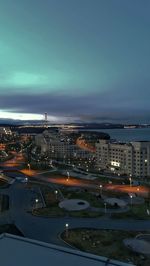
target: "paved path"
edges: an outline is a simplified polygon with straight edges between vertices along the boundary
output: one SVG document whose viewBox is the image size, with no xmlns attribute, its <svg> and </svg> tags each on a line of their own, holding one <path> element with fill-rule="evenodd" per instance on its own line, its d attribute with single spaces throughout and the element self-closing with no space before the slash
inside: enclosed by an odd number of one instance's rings
<svg viewBox="0 0 150 266">
<path fill-rule="evenodd" d="M 108 206 L 106 210 L 105 209 L 105 208 L 90 207 L 90 210 L 96 212 L 104 212 L 105 214 L 105 210 L 107 212 L 106 213 L 110 214 L 117 213 L 124 213 L 130 210 L 130 208 L 131 207 L 127 206 L 123 208 L 118 208 L 114 209 L 116 208 L 112 209 L 114 208 L 108 208 Z"/>
</svg>

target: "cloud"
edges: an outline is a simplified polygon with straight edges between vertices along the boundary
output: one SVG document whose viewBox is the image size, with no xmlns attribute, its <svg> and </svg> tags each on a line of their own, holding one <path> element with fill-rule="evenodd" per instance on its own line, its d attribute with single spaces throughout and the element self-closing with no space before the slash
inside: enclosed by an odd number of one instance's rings
<svg viewBox="0 0 150 266">
<path fill-rule="evenodd" d="M 0 86 L 2 91 L 2 88 L 7 88 L 7 89 L 11 88 L 15 91 L 21 88 L 23 89 L 25 88 L 29 90 L 30 90 L 31 87 L 36 86 L 38 87 L 43 86 L 48 86 L 49 81 L 47 76 L 45 75 L 33 73 L 31 73 L 20 71 L 16 71 L 8 74 L 4 73 L 0 75 Z"/>
<path fill-rule="evenodd" d="M 125 122 L 135 121 L 146 122 L 150 121 L 149 110 L 149 100 L 146 105 L 141 96 L 141 101 L 138 109 L 135 103 L 139 100 L 140 89 L 137 93 L 138 95 L 131 94 L 129 100 L 128 93 L 126 98 L 126 91 L 123 95 L 117 89 L 112 92 L 94 93 L 90 93 L 83 96 L 76 95 L 59 92 L 55 92 L 39 94 L 23 94 L 1 95 L 0 100 L 0 104 L 1 110 L 4 110 L 13 114 L 14 113 L 26 114 L 28 113 L 33 114 L 44 115 L 45 112 L 47 112 L 51 121 L 87 121 L 100 122 L 104 121 L 109 122 L 114 121 L 112 122 L 127 121 Z"/>
</svg>

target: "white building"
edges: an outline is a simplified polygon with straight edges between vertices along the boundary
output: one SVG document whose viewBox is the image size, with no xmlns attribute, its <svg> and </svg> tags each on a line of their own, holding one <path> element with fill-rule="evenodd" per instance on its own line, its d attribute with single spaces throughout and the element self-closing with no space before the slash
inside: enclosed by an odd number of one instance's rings
<svg viewBox="0 0 150 266">
<path fill-rule="evenodd" d="M 2 134 L 6 135 L 4 134 L 8 135 L 11 135 L 12 133 L 11 129 L 8 127 L 0 127 L 0 135 L 4 135 Z"/>
<path fill-rule="evenodd" d="M 43 134 L 38 134 L 35 138 L 35 144 L 41 148 L 41 151 L 42 153 L 47 152 L 52 159 L 56 159 L 60 160 L 71 159 L 87 158 L 88 159 L 93 157 L 93 153 L 90 152 L 82 149 L 80 148 L 75 144 L 71 144 L 65 140 L 61 140 L 59 133 L 49 133 L 48 131 L 44 131 Z"/>
<path fill-rule="evenodd" d="M 100 140 L 96 145 L 96 162 L 97 168 L 98 168 L 102 170 L 106 170 L 119 174 L 126 174 L 131 176 L 140 177 L 146 177 L 150 176 L 150 142 L 143 141 L 137 142 L 125 143 L 113 142 L 105 140 Z"/>
</svg>

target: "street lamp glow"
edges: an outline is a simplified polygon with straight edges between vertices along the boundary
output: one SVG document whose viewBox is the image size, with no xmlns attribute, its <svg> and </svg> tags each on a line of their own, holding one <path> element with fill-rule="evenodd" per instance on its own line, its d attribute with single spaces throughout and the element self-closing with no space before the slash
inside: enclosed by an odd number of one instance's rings
<svg viewBox="0 0 150 266">
<path fill-rule="evenodd" d="M 69 179 L 70 175 L 68 171 L 67 172 L 67 181 L 69 181 Z"/>
<path fill-rule="evenodd" d="M 68 238 L 68 230 L 69 224 L 67 222 L 65 225 L 65 230 L 66 228 L 65 232 L 66 230 L 66 238 Z"/>
<path fill-rule="evenodd" d="M 100 194 L 102 197 L 102 187 L 103 187 L 100 183 L 99 188 L 100 186 Z"/>
<path fill-rule="evenodd" d="M 131 207 L 132 205 L 132 200 L 133 196 L 131 195 L 130 194 L 131 203 L 130 201 Z"/>
<path fill-rule="evenodd" d="M 132 178 L 130 177 L 129 176 L 130 186 L 132 186 Z"/>
<path fill-rule="evenodd" d="M 35 201 L 37 204 L 39 200 L 37 199 L 35 199 Z"/>
<path fill-rule="evenodd" d="M 55 189 L 56 201 L 57 199 L 58 191 L 56 190 Z"/>
</svg>

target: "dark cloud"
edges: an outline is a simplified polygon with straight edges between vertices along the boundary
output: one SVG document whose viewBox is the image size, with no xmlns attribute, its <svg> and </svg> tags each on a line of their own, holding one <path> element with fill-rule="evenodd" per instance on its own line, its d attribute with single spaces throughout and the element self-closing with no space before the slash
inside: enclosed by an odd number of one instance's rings
<svg viewBox="0 0 150 266">
<path fill-rule="evenodd" d="M 97 122 L 104 121 L 112 121 L 116 122 L 123 121 L 150 122 L 149 107 L 149 99 L 150 93 L 147 89 L 143 92 L 147 94 L 147 101 L 143 95 L 138 85 L 136 94 L 131 91 L 129 94 L 129 88 L 125 89 L 116 88 L 110 91 L 93 93 L 90 93 L 83 96 L 75 95 L 70 95 L 62 93 L 49 93 L 30 95 L 25 94 L 1 95 L 0 100 L 0 104 L 1 110 L 9 110 L 22 113 L 32 113 L 43 114 L 46 112 L 50 115 L 72 118 L 74 119 L 79 118 L 83 121 L 93 121 Z M 139 103 L 139 107 L 137 107 L 137 103 Z"/>
</svg>

